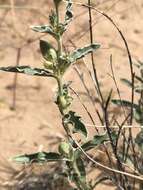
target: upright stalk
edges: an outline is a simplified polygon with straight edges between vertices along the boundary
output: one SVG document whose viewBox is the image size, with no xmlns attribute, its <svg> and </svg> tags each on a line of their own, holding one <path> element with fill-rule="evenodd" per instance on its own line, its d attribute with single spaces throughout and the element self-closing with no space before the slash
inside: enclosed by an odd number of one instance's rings
<svg viewBox="0 0 143 190">
<path fill-rule="evenodd" d="M 60 17 L 59 12 L 59 4 L 57 3 L 55 3 L 55 6 L 57 18 L 57 37 L 58 51 L 58 55 L 59 57 L 62 53 L 62 37 L 59 32 L 58 30 L 59 30 Z"/>
<path fill-rule="evenodd" d="M 63 80 L 63 75 L 60 70 L 60 67 L 57 67 L 57 74 L 56 78 L 58 86 L 58 90 L 57 105 L 62 116 L 64 119 L 65 114 L 67 114 L 67 110 L 65 111 L 63 104 L 65 102 L 61 102 L 64 101 L 63 97 L 64 93 L 63 95 L 64 92 L 62 78 Z M 78 171 L 77 167 L 75 163 L 75 160 L 73 160 L 69 162 L 69 168 L 73 170 L 73 171 L 76 176 L 74 182 L 76 186 L 79 190 L 91 190 L 86 183 L 87 182 L 82 181 L 78 173 Z M 59 8 L 58 4 L 55 3 L 55 7 L 57 16 L 57 38 L 56 38 L 58 46 L 58 53 L 57 51 L 58 59 L 58 66 L 60 62 L 60 56 L 63 54 L 62 49 L 62 37 L 58 31 L 59 25 L 60 23 Z M 63 124 L 62 122 L 65 131 L 67 135 L 68 142 L 71 143 L 70 141 L 71 139 L 71 135 L 70 128 L 69 124 L 65 124 L 63 120 Z"/>
</svg>

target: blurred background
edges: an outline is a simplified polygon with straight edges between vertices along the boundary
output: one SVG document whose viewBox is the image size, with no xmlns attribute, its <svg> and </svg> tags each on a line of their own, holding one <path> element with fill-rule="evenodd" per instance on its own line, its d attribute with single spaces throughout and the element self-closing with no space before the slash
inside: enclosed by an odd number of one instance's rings
<svg viewBox="0 0 143 190">
<path fill-rule="evenodd" d="M 15 155 L 34 152 L 38 151 L 41 146 L 46 151 L 52 151 L 56 147 L 55 145 L 58 140 L 63 138 L 64 133 L 62 129 L 59 111 L 54 103 L 54 93 L 56 89 L 55 80 L 36 77 L 32 77 L 24 75 L 17 75 L 9 73 L 0 72 L 0 145 L 1 149 L 0 166 L 3 184 L 8 177 L 8 170 L 2 168 L 8 164 L 13 168 L 17 167 L 7 160 Z M 31 25 L 48 24 L 48 16 L 53 7 L 52 0 L 0 0 L 0 66 L 19 65 L 29 65 L 33 67 L 38 67 L 43 68 L 42 57 L 40 53 L 39 44 L 39 39 L 45 39 L 54 44 L 55 42 L 49 36 L 33 32 L 30 28 Z M 114 70 L 120 89 L 122 98 L 130 98 L 130 91 L 120 82 L 119 78 L 130 78 L 130 73 L 128 60 L 126 50 L 122 41 L 119 35 L 115 29 L 107 19 L 94 11 L 92 11 L 93 18 L 94 42 L 101 44 L 101 48 L 94 54 L 96 66 L 103 94 L 107 96 L 112 87 L 114 96 L 116 97 L 116 88 L 111 76 L 110 56 L 112 55 L 112 59 Z M 92 5 L 108 14 L 120 28 L 128 42 L 134 63 L 138 60 L 143 60 L 143 0 L 92 0 Z M 88 9 L 74 4 L 74 19 L 64 36 L 63 44 L 66 51 L 71 51 L 78 47 L 81 47 L 90 43 L 89 30 L 89 24 Z M 91 65 L 90 55 L 84 59 L 86 66 L 82 59 L 72 68 L 66 73 L 65 80 L 72 81 L 72 86 L 78 93 L 88 108 L 98 125 L 98 121 L 95 109 L 89 98 L 79 77 L 82 73 L 94 102 L 98 102 L 96 94 L 94 90 L 93 84 L 88 74 L 87 67 L 90 69 Z M 73 102 L 72 109 L 80 114 L 86 123 L 91 124 L 90 120 L 76 97 Z M 61 19 L 64 17 L 65 3 L 61 4 Z M 94 130 L 89 127 L 91 133 Z M 81 2 L 87 3 L 87 0 Z M 119 114 L 118 110 L 115 110 Z"/>
</svg>

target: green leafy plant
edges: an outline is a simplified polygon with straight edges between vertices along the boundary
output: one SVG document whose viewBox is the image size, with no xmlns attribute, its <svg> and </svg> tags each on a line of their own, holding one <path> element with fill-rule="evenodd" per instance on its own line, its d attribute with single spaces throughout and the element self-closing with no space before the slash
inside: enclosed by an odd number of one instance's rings
<svg viewBox="0 0 143 190">
<path fill-rule="evenodd" d="M 100 48 L 100 44 L 93 43 L 92 34 L 92 25 L 91 6 L 88 5 L 90 20 L 90 24 L 91 44 L 77 49 L 71 52 L 64 51 L 63 44 L 63 35 L 67 30 L 69 25 L 73 18 L 72 6 L 73 4 L 71 0 L 66 0 L 66 8 L 64 20 L 61 21 L 59 9 L 62 0 L 53 0 L 55 8 L 51 13 L 49 17 L 49 25 L 32 26 L 31 28 L 33 31 L 50 35 L 56 41 L 56 47 L 48 41 L 40 40 L 40 47 L 41 53 L 44 59 L 43 64 L 40 68 L 31 68 L 30 66 L 4 67 L 0 67 L 0 70 L 8 72 L 13 72 L 42 77 L 50 77 L 57 81 L 57 88 L 55 102 L 59 109 L 61 115 L 63 128 L 64 128 L 66 135 L 65 139 L 59 143 L 57 152 L 39 152 L 17 156 L 11 159 L 18 163 L 24 164 L 52 162 L 62 162 L 64 166 L 64 174 L 70 181 L 74 190 L 91 190 L 95 189 L 97 185 L 103 181 L 109 180 L 119 189 L 131 190 L 135 187 L 135 179 L 141 181 L 142 179 L 140 176 L 143 172 L 141 165 L 141 158 L 143 157 L 142 150 L 142 129 L 135 139 L 133 137 L 130 130 L 128 136 L 122 128 L 124 124 L 128 119 L 127 116 L 121 125 L 115 118 L 114 123 L 118 124 L 117 130 L 112 129 L 109 115 L 110 115 L 108 108 L 111 102 L 112 97 L 112 89 L 106 99 L 103 96 L 98 79 L 96 70 L 93 59 L 93 52 Z M 74 110 L 71 110 L 71 106 L 73 99 L 70 93 L 70 84 L 68 81 L 64 81 L 64 73 L 78 60 L 91 53 L 93 70 L 94 85 L 99 97 L 99 103 L 101 110 L 101 114 L 97 109 L 96 112 L 101 122 L 105 129 L 104 133 L 100 134 L 96 127 L 97 134 L 91 139 L 88 139 L 88 133 L 87 128 L 82 119 Z M 113 103 L 119 106 L 133 110 L 133 115 L 135 119 L 139 124 L 143 124 L 143 118 L 142 120 L 143 113 L 142 109 L 143 107 L 142 103 L 143 89 L 142 87 L 143 81 L 143 73 L 141 68 L 141 77 L 135 76 L 136 80 L 142 85 L 140 86 L 134 86 L 133 79 L 131 83 L 128 79 L 122 79 L 122 81 L 132 88 L 135 92 L 139 94 L 140 98 L 137 104 L 132 101 L 117 99 L 112 100 Z M 96 181 L 92 180 L 88 180 L 87 174 L 87 165 L 86 158 L 94 164 L 109 172 L 104 172 L 103 176 L 99 177 Z M 100 163 L 95 159 L 91 158 L 89 153 L 95 150 L 98 151 L 100 146 L 103 148 L 102 154 L 104 152 L 109 163 L 109 167 Z M 106 17 L 115 27 L 118 31 L 126 46 L 132 71 L 132 63 L 130 53 L 125 39 L 123 35 L 112 19 L 107 15 L 98 11 L 96 11 Z M 138 146 L 141 157 L 135 155 L 136 151 L 134 146 L 134 142 Z M 80 139 L 79 144 L 74 137 L 75 132 Z M 127 165 L 129 169 L 133 168 L 133 173 L 127 172 L 126 167 Z M 84 104 L 83 105 L 94 124 L 94 121 Z M 81 77 L 88 94 L 89 92 L 82 77 Z M 130 177 L 134 178 L 134 182 L 130 183 Z M 140 189 L 142 189 L 142 181 L 140 184 Z M 139 69 L 142 65 L 141 63 L 138 65 Z"/>
<path fill-rule="evenodd" d="M 60 0 L 54 0 L 55 12 L 54 9 L 49 17 L 50 25 L 34 26 L 31 27 L 34 31 L 42 33 L 46 33 L 52 36 L 57 43 L 57 48 L 55 48 L 48 42 L 40 39 L 40 48 L 42 55 L 44 59 L 43 68 L 32 68 L 28 66 L 6 67 L 1 67 L 0 70 L 8 72 L 13 72 L 22 73 L 34 76 L 49 77 L 54 78 L 57 82 L 58 87 L 56 95 L 56 103 L 62 116 L 63 126 L 67 135 L 67 139 L 59 145 L 59 153 L 45 152 L 39 152 L 32 154 L 27 154 L 14 157 L 12 160 L 22 164 L 27 163 L 25 164 L 36 162 L 36 163 L 51 162 L 63 161 L 67 167 L 67 175 L 71 181 L 75 183 L 75 184 L 78 189 L 87 190 L 92 188 L 88 183 L 86 179 L 86 173 L 84 164 L 82 156 L 78 147 L 74 147 L 74 142 L 72 138 L 72 133 L 79 133 L 86 137 L 88 132 L 84 124 L 81 119 L 74 111 L 70 110 L 70 106 L 72 102 L 72 98 L 69 92 L 69 85 L 63 81 L 63 77 L 68 68 L 72 65 L 79 59 L 92 52 L 100 48 L 100 45 L 95 43 L 73 51 L 69 53 L 64 52 L 63 48 L 62 39 L 63 35 L 73 18 L 72 7 L 72 0 L 66 0 L 67 4 L 66 9 L 65 18 L 63 22 L 60 21 L 59 6 L 61 2 Z M 84 145 L 83 143 L 83 148 L 89 149 L 93 148 L 98 145 L 100 141 L 96 142 L 96 136 L 94 140 L 87 143 Z"/>
</svg>

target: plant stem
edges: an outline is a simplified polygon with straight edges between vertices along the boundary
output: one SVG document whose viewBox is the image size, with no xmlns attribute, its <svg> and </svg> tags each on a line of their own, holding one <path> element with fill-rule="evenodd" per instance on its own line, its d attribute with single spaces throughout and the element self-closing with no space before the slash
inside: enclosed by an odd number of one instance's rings
<svg viewBox="0 0 143 190">
<path fill-rule="evenodd" d="M 58 58 L 62 53 L 62 37 L 59 32 L 60 16 L 59 13 L 59 5 L 57 4 L 55 4 L 56 13 L 57 17 L 57 30 L 58 38 L 57 36 L 58 50 Z"/>
<path fill-rule="evenodd" d="M 78 176 L 78 171 L 77 167 L 75 163 L 75 161 L 73 161 L 72 163 L 71 161 L 71 166 L 74 172 L 77 176 L 76 175 L 76 180 L 74 180 L 75 185 L 76 185 L 79 190 L 90 190 L 90 189 L 86 183 L 87 182 L 83 182 L 80 178 L 80 176 Z M 62 77 L 60 73 L 58 73 L 56 78 L 58 86 L 58 93 L 59 99 L 62 95 L 63 97 L 63 90 Z M 71 137 L 71 133 L 69 127 L 69 125 L 64 123 L 64 120 L 63 123 L 62 122 L 65 131 L 67 135 L 67 137 L 69 141 L 70 144 Z M 60 112 L 63 118 L 65 115 L 64 110 L 60 104 L 58 102 L 58 105 Z"/>
<path fill-rule="evenodd" d="M 56 78 L 58 86 L 58 92 L 60 96 L 63 95 L 63 91 L 62 82 L 62 78 L 59 73 L 58 76 Z"/>
<path fill-rule="evenodd" d="M 67 138 L 70 144 L 72 138 L 69 124 L 68 124 L 64 122 L 64 118 L 65 114 L 67 114 L 61 102 L 61 98 L 63 97 L 63 92 L 64 92 L 62 79 L 63 77 L 63 75 L 60 70 L 59 65 L 57 67 L 56 75 L 56 79 L 58 86 L 58 92 L 57 103 L 58 107 L 63 119 L 62 121 L 63 127 L 67 135 Z M 86 183 L 86 181 L 83 181 L 80 176 L 76 163 L 76 160 L 74 160 L 69 163 L 69 169 L 72 169 L 75 175 L 75 179 L 74 182 L 78 190 L 91 190 Z M 60 26 L 59 9 L 59 8 L 58 4 L 55 4 L 56 13 L 57 17 L 57 35 L 58 53 L 58 63 L 60 63 L 60 57 L 63 53 L 62 44 L 62 35 L 61 35 L 59 30 Z"/>
<path fill-rule="evenodd" d="M 58 41 L 58 56 L 62 55 L 62 38 L 59 34 Z"/>
<path fill-rule="evenodd" d="M 75 184 L 78 184 L 81 188 L 80 189 L 85 190 L 89 190 L 91 189 L 87 186 L 86 182 L 84 182 L 81 180 L 79 175 L 77 174 L 79 174 L 77 166 L 74 160 L 73 163 L 73 168 L 75 171 L 77 175 L 77 181 L 76 179 Z"/>
</svg>

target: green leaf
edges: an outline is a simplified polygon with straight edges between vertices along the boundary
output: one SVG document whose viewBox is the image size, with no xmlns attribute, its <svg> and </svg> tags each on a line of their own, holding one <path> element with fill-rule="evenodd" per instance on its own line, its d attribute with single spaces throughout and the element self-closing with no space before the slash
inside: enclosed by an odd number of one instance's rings
<svg viewBox="0 0 143 190">
<path fill-rule="evenodd" d="M 138 64 L 141 66 L 143 66 L 143 62 L 139 60 L 138 59 Z"/>
<path fill-rule="evenodd" d="M 30 163 L 30 158 L 26 155 L 20 155 L 22 156 L 17 156 L 12 158 L 12 161 L 19 163 L 26 164 L 26 163 Z"/>
<path fill-rule="evenodd" d="M 106 133 L 107 134 L 99 135 L 95 135 L 92 140 L 89 141 L 85 143 L 81 146 L 84 151 L 88 151 L 89 150 L 96 147 L 97 146 L 101 145 L 105 142 L 110 141 L 108 134 Z M 111 136 L 113 141 L 115 141 L 117 138 L 117 136 L 115 132 L 113 132 L 115 131 L 111 132 Z"/>
<path fill-rule="evenodd" d="M 53 46 L 49 43 L 43 40 L 40 40 L 40 49 L 43 56 L 46 60 L 52 62 L 56 62 L 57 60 L 57 54 L 55 48 L 53 48 Z"/>
<path fill-rule="evenodd" d="M 138 105 L 134 103 L 133 105 L 131 102 L 130 102 L 126 100 L 112 99 L 112 103 L 113 103 L 119 106 L 130 107 L 134 106 L 132 107 L 136 109 L 138 108 Z"/>
<path fill-rule="evenodd" d="M 13 158 L 12 157 L 12 161 L 17 162 L 23 164 L 33 163 L 48 162 L 52 162 L 59 161 L 61 160 L 61 156 L 57 153 L 53 152 L 45 153 L 47 152 L 37 152 L 39 153 L 29 154 L 28 154 L 17 156 Z"/>
<path fill-rule="evenodd" d="M 65 27 L 71 22 L 73 17 L 72 6 L 72 1 L 71 0 L 67 0 L 67 4 L 65 18 L 65 22 L 64 23 Z"/>
<path fill-rule="evenodd" d="M 76 116 L 75 114 L 76 113 L 72 111 L 68 111 L 70 112 L 64 116 L 64 122 L 70 124 L 72 124 L 74 128 L 73 129 L 73 133 L 75 133 L 79 132 L 85 136 L 86 138 L 87 136 L 87 131 L 85 126 L 81 121 L 81 117 L 80 116 Z"/>
<path fill-rule="evenodd" d="M 76 167 L 78 175 L 79 176 L 81 181 L 86 181 L 86 173 L 84 164 L 83 160 L 79 157 L 80 158 L 76 159 Z"/>
<path fill-rule="evenodd" d="M 135 88 L 135 92 L 139 93 L 140 94 L 143 90 L 143 85 L 139 85 L 141 86 L 136 86 Z"/>
<path fill-rule="evenodd" d="M 58 19 L 56 14 L 53 10 L 51 13 L 51 15 L 49 15 L 49 17 L 50 23 L 53 28 L 56 28 Z"/>
<path fill-rule="evenodd" d="M 138 146 L 142 153 L 143 153 L 143 130 L 141 130 L 137 135 L 135 139 L 135 142 Z"/>
<path fill-rule="evenodd" d="M 143 125 L 143 112 L 142 107 L 141 109 L 138 105 L 138 108 L 134 110 L 133 115 L 134 113 L 134 117 L 137 123 L 140 123 L 138 124 Z"/>
<path fill-rule="evenodd" d="M 128 87 L 132 87 L 132 82 L 124 78 L 123 78 L 120 80 L 128 86 Z"/>
<path fill-rule="evenodd" d="M 70 59 L 71 63 L 76 62 L 76 60 L 77 60 L 83 57 L 87 54 L 92 52 L 100 48 L 100 45 L 98 44 L 92 44 L 90 45 L 83 47 L 85 48 L 80 48 L 76 50 L 70 55 Z"/>
<path fill-rule="evenodd" d="M 0 67 L 0 70 L 8 72 L 25 73 L 23 74 L 38 76 L 50 77 L 54 77 L 53 74 L 46 70 L 37 68 L 32 68 L 28 66 L 21 66 L 13 67 L 15 66 L 10 66 L 8 67 Z"/>
<path fill-rule="evenodd" d="M 40 25 L 42 26 L 38 25 L 40 26 L 31 26 L 31 29 L 36 32 L 45 33 L 47 33 L 53 36 L 54 37 L 58 36 L 56 34 L 50 26 L 46 25 Z"/>
<path fill-rule="evenodd" d="M 141 65 L 137 63 L 132 64 L 135 66 L 139 69 Z"/>
<path fill-rule="evenodd" d="M 143 83 L 143 79 L 141 77 L 137 76 L 134 77 L 140 82 Z"/>
<path fill-rule="evenodd" d="M 68 170 L 68 176 L 71 181 L 77 184 L 77 180 L 79 180 L 83 182 L 84 183 L 86 183 L 86 172 L 83 160 L 82 161 L 81 157 L 74 157 L 74 159 L 71 163 L 71 161 L 69 162 L 68 160 L 66 163 Z"/>
<path fill-rule="evenodd" d="M 47 53 L 49 50 L 50 49 L 52 48 L 53 49 L 52 45 L 46 41 L 42 40 L 40 40 L 40 49 L 43 56 L 44 57 L 46 57 Z"/>
</svg>

